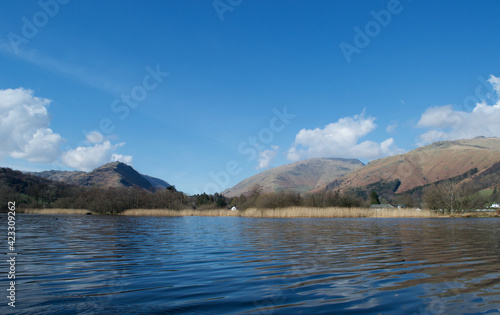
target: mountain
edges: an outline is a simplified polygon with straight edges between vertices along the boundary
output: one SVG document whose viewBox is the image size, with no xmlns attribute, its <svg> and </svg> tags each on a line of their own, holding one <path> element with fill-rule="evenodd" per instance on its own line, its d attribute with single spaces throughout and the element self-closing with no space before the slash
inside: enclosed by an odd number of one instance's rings
<svg viewBox="0 0 500 315">
<path fill-rule="evenodd" d="M 352 159 L 315 158 L 285 165 L 270 169 L 248 178 L 242 181 L 233 187 L 222 192 L 225 197 L 236 197 L 249 191 L 253 186 L 259 184 L 262 188 L 262 192 L 292 191 L 297 192 L 306 192 L 331 182 L 340 178 L 347 173 L 363 166 L 364 164 L 358 160 Z"/>
<path fill-rule="evenodd" d="M 351 172 L 344 177 L 341 182 L 333 182 L 317 189 L 317 191 L 324 189 L 341 189 L 351 187 L 366 187 L 378 183 L 385 183 L 401 181 L 395 193 L 400 193 L 411 189 L 458 176 L 475 169 L 480 173 L 500 161 L 500 138 L 488 138 L 480 137 L 475 139 L 436 142 L 416 149 L 405 154 L 392 156 L 370 162 L 366 165 Z"/>
<path fill-rule="evenodd" d="M 112 162 L 104 165 L 90 172 L 72 171 L 47 171 L 30 173 L 36 176 L 79 186 L 129 187 L 136 187 L 148 190 L 156 190 L 171 187 L 170 184 L 160 179 L 138 173 L 137 171 L 130 166 L 121 162 Z"/>
<path fill-rule="evenodd" d="M 160 189 L 158 190 L 165 189 L 173 186 L 169 184 L 169 183 L 161 179 L 146 175 L 142 174 L 141 175 L 156 189 Z"/>
<path fill-rule="evenodd" d="M 473 176 L 464 180 L 463 184 L 471 190 L 474 191 L 489 190 L 493 191 L 496 189 L 500 189 L 500 162 L 497 162 L 488 168 L 482 171 L 477 173 Z"/>
</svg>

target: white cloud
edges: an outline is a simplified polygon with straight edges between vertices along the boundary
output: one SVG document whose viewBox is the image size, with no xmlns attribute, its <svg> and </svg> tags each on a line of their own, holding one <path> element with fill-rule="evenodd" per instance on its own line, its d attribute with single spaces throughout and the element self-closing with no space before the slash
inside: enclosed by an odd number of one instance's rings
<svg viewBox="0 0 500 315">
<path fill-rule="evenodd" d="M 492 75 L 490 75 L 490 79 L 489 77 L 488 82 L 492 84 L 494 90 L 496 91 L 498 97 L 499 95 L 500 97 L 500 78 Z"/>
<path fill-rule="evenodd" d="M 112 154 L 111 159 L 112 162 L 116 162 L 117 161 L 122 162 L 129 165 L 133 165 L 132 164 L 133 159 L 132 156 L 127 156 L 119 154 Z"/>
<path fill-rule="evenodd" d="M 64 140 L 60 135 L 55 133 L 49 128 L 51 119 L 48 113 L 47 108 L 51 101 L 47 99 L 35 97 L 32 90 L 22 88 L 12 89 L 0 90 L 0 157 L 10 156 L 14 158 L 27 160 L 31 162 L 46 163 L 54 162 L 58 158 L 60 146 Z"/>
<path fill-rule="evenodd" d="M 337 157 L 366 159 L 370 160 L 402 152 L 394 143 L 394 139 L 390 138 L 381 143 L 377 143 L 372 141 L 365 141 L 358 143 L 360 139 L 376 129 L 375 117 L 365 117 L 362 113 L 353 117 L 340 118 L 337 122 L 329 124 L 323 128 L 309 129 L 302 129 L 296 136 L 294 143 L 288 152 L 288 159 L 292 161 L 296 161 L 303 158 L 320 157 Z"/>
<path fill-rule="evenodd" d="M 101 143 L 104 141 L 104 137 L 100 132 L 96 131 L 90 131 L 86 136 L 86 141 L 87 141 L 92 144 L 96 144 Z"/>
<path fill-rule="evenodd" d="M 500 78 L 491 75 L 489 81 L 496 93 L 497 98 L 495 103 L 489 106 L 485 99 L 476 104 L 475 108 L 470 112 L 456 110 L 450 105 L 428 108 L 422 115 L 416 127 L 418 127 L 430 129 L 420 136 L 420 141 L 424 144 L 440 140 L 451 140 L 472 138 L 478 136 L 484 136 L 488 137 L 495 136 L 500 136 L 500 101 L 498 98 L 500 95 Z"/>
<path fill-rule="evenodd" d="M 258 160 L 259 164 L 256 169 L 264 169 L 269 168 L 272 162 L 277 156 L 279 148 L 279 146 L 272 146 L 271 145 L 272 149 L 259 152 L 259 156 Z"/>
<path fill-rule="evenodd" d="M 0 158 L 9 156 L 15 158 L 37 163 L 54 163 L 60 158 L 63 164 L 81 170 L 89 171 L 108 162 L 121 161 L 128 164 L 132 164 L 132 157 L 116 154 L 116 149 L 125 143 L 114 145 L 100 133 L 95 131 L 86 135 L 86 140 L 91 146 L 81 146 L 61 154 L 60 147 L 64 140 L 59 134 L 55 133 L 49 128 L 51 119 L 47 108 L 51 101 L 44 98 L 35 97 L 32 90 L 19 88 L 13 89 L 0 90 Z"/>
<path fill-rule="evenodd" d="M 436 107 L 432 107 L 428 109 L 422 115 L 417 125 L 418 127 L 441 128 L 456 127 L 460 125 L 465 117 L 466 112 L 460 112 L 453 109 L 452 105 L 445 105 L 447 106 Z"/>
<path fill-rule="evenodd" d="M 386 127 L 386 131 L 387 133 L 391 133 L 395 132 L 398 126 L 398 122 L 394 121 Z"/>
<path fill-rule="evenodd" d="M 105 140 L 104 142 L 95 144 L 92 146 L 81 146 L 69 151 L 62 153 L 61 159 L 64 164 L 75 169 L 86 171 L 90 171 L 107 163 L 115 161 L 121 161 L 128 164 L 132 163 L 132 157 L 115 154 L 116 149 L 124 145 L 124 143 L 114 145 L 113 146 L 109 140 Z"/>
</svg>

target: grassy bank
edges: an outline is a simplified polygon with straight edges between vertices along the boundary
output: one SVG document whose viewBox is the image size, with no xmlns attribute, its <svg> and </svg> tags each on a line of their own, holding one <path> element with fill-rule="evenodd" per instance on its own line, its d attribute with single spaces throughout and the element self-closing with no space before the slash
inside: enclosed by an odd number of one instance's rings
<svg viewBox="0 0 500 315">
<path fill-rule="evenodd" d="M 458 218 L 483 218 L 500 217 L 500 212 L 468 212 L 466 213 L 460 213 L 449 215 L 447 215 L 447 217 Z"/>
<path fill-rule="evenodd" d="M 88 213 L 92 213 L 91 211 L 83 209 L 66 209 L 53 208 L 49 209 L 21 209 L 15 210 L 20 213 L 37 214 L 74 214 L 85 215 Z"/>
<path fill-rule="evenodd" d="M 288 207 L 290 208 L 266 209 L 258 209 L 252 208 L 245 210 L 241 210 L 232 211 L 223 209 L 205 210 L 183 210 L 139 209 L 133 209 L 127 210 L 121 215 L 152 216 L 230 216 L 253 217 L 278 218 L 367 218 L 371 217 L 386 218 L 424 218 L 439 217 L 436 213 L 427 210 L 405 209 L 380 209 L 376 210 L 368 208 L 341 208 L 337 207 L 327 208 L 299 207 Z"/>
</svg>

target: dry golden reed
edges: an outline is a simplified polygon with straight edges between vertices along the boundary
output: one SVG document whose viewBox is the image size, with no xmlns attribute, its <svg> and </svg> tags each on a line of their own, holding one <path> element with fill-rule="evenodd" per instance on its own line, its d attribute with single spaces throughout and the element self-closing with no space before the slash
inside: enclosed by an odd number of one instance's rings
<svg viewBox="0 0 500 315">
<path fill-rule="evenodd" d="M 230 216 L 253 217 L 278 218 L 425 218 L 438 217 L 437 214 L 428 210 L 423 210 L 407 208 L 401 209 L 382 209 L 360 208 L 347 208 L 335 207 L 325 208 L 303 207 L 287 207 L 289 208 L 265 209 L 260 209 L 252 208 L 244 210 L 237 210 L 233 211 L 224 209 L 198 210 L 194 210 L 146 209 L 132 209 L 124 211 L 121 215 L 150 216 Z"/>
<path fill-rule="evenodd" d="M 434 218 L 438 217 L 442 218 L 446 217 L 463 218 L 486 217 L 500 217 L 500 213 L 493 212 L 489 213 L 470 212 L 466 213 L 441 214 L 428 210 L 424 210 L 409 208 L 398 209 L 394 208 L 381 209 L 361 208 L 349 208 L 335 207 L 325 208 L 303 207 L 287 207 L 289 208 L 263 209 L 252 208 L 244 210 L 208 209 L 197 210 L 187 209 L 182 210 L 162 209 L 128 209 L 118 215 L 139 216 L 221 216 L 244 217 L 285 218 Z M 39 214 L 72 214 L 85 215 L 89 213 L 96 214 L 89 210 L 83 209 L 55 209 L 18 209 L 18 213 Z"/>
</svg>

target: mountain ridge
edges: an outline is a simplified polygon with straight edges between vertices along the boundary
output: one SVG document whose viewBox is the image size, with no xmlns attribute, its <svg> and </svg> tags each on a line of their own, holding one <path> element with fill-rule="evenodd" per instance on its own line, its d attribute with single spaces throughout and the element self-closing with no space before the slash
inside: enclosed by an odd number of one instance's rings
<svg viewBox="0 0 500 315">
<path fill-rule="evenodd" d="M 359 167 L 365 165 L 357 159 L 333 158 L 314 158 L 280 166 L 267 170 L 241 181 L 234 186 L 222 192 L 225 197 L 235 197 L 246 193 L 255 185 L 260 185 L 263 192 L 291 191 L 300 193 L 309 191 L 317 187 L 328 183 Z"/>
<path fill-rule="evenodd" d="M 167 188 L 173 186 L 161 179 L 146 175 L 141 174 L 132 167 L 122 162 L 110 162 L 89 172 L 75 171 L 59 171 L 55 170 L 38 172 L 30 172 L 29 174 L 40 177 L 69 184 L 80 186 L 120 187 L 135 187 L 147 190 L 155 190 Z"/>
</svg>

